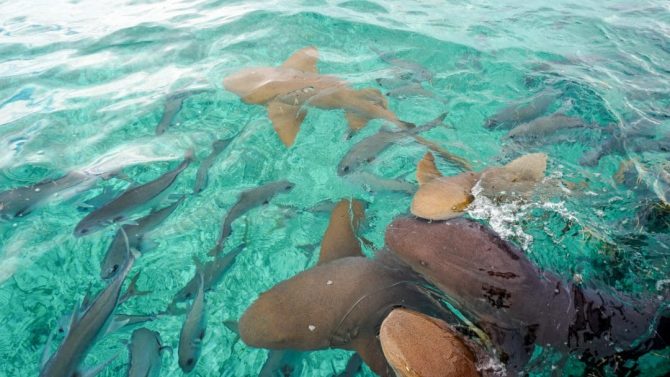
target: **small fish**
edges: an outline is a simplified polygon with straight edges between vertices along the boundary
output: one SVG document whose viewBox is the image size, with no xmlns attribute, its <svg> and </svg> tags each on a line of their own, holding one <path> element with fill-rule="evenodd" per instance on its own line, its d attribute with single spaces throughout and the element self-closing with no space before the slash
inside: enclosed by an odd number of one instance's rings
<svg viewBox="0 0 670 377">
<path fill-rule="evenodd" d="M 199 288 L 200 278 L 203 277 L 203 290 L 208 291 L 214 288 L 222 279 L 234 262 L 237 256 L 245 249 L 246 245 L 243 244 L 223 256 L 218 256 L 213 260 L 204 264 L 195 258 L 194 259 L 196 266 L 196 274 L 175 296 L 167 311 L 171 313 L 177 313 L 176 304 L 182 302 L 189 300 L 196 296 Z"/>
<path fill-rule="evenodd" d="M 417 189 L 416 185 L 400 179 L 391 179 L 383 178 L 368 172 L 356 172 L 346 176 L 348 181 L 364 187 L 368 191 L 397 191 L 409 194 L 414 194 Z"/>
<path fill-rule="evenodd" d="M 363 362 L 359 354 L 355 353 L 349 359 L 342 373 L 337 374 L 336 377 L 352 377 L 356 376 L 361 369 Z"/>
<path fill-rule="evenodd" d="M 185 158 L 179 166 L 154 180 L 126 191 L 118 197 L 100 208 L 90 213 L 79 222 L 75 228 L 74 235 L 78 237 L 89 234 L 101 229 L 110 223 L 114 223 L 121 222 L 126 219 L 128 215 L 139 207 L 149 202 L 167 189 L 176 179 L 181 172 L 186 169 L 193 159 L 192 151 L 189 150 L 186 154 Z"/>
<path fill-rule="evenodd" d="M 394 57 L 395 53 L 383 52 L 371 47 L 371 48 L 379 57 L 383 61 L 403 71 L 398 74 L 398 77 L 404 80 L 416 82 L 431 81 L 434 75 L 433 73 L 425 67 L 415 62 Z"/>
<path fill-rule="evenodd" d="M 204 189 L 207 184 L 208 176 L 208 171 L 215 161 L 218 156 L 230 143 L 232 139 L 225 140 L 216 140 L 212 145 L 212 151 L 202 162 L 199 167 L 196 175 L 196 179 L 194 187 L 194 193 L 196 194 L 200 193 Z"/>
<path fill-rule="evenodd" d="M 48 179 L 32 185 L 11 189 L 0 193 L 0 218 L 9 219 L 22 217 L 28 214 L 37 206 L 45 201 L 49 198 L 69 189 L 74 189 L 77 191 L 82 191 L 93 185 L 97 179 L 96 177 L 83 174 L 76 172 L 70 172 L 62 177 L 55 179 Z"/>
<path fill-rule="evenodd" d="M 200 89 L 196 90 L 188 90 L 180 91 L 168 96 L 165 103 L 162 117 L 156 128 L 156 135 L 162 135 L 169 128 L 178 112 L 181 110 L 183 103 L 188 97 L 209 91 L 205 89 Z"/>
<path fill-rule="evenodd" d="M 540 140 L 560 130 L 582 127 L 586 126 L 584 122 L 579 118 L 567 116 L 559 113 L 541 117 L 527 123 L 522 124 L 510 130 L 506 136 L 506 138 L 516 141 L 528 142 L 532 142 Z"/>
<path fill-rule="evenodd" d="M 85 375 L 78 368 L 99 336 L 105 333 L 109 325 L 112 314 L 120 299 L 120 292 L 122 285 L 132 266 L 137 256 L 135 251 L 127 249 L 127 260 L 123 269 L 96 298 L 82 314 L 74 310 L 67 334 L 57 351 L 47 360 L 48 343 L 42 360 L 46 360 L 39 376 L 44 377 L 62 376 L 67 377 Z M 94 369 L 99 371 L 114 359 L 113 358 Z M 96 374 L 90 371 L 90 375 Z"/>
<path fill-rule="evenodd" d="M 264 204 L 268 204 L 271 199 L 279 193 L 291 191 L 295 185 L 291 182 L 285 180 L 281 180 L 265 184 L 245 191 L 241 193 L 237 202 L 227 213 L 224 219 L 220 234 L 215 247 L 209 252 L 212 256 L 217 255 L 221 250 L 226 239 L 232 232 L 232 223 L 251 209 Z"/>
<path fill-rule="evenodd" d="M 168 350 L 172 351 L 171 347 L 162 345 L 160 336 L 158 332 L 152 331 L 145 328 L 140 328 L 133 332 L 129 346 L 129 365 L 127 377 L 158 377 L 160 373 L 161 363 L 161 355 L 163 351 Z"/>
<path fill-rule="evenodd" d="M 114 276 L 114 275 L 122 265 L 125 258 L 126 238 L 127 237 L 128 246 L 142 252 L 146 251 L 146 246 L 143 246 L 143 239 L 146 233 L 150 232 L 165 220 L 177 207 L 186 198 L 182 195 L 177 201 L 170 205 L 159 210 L 153 211 L 146 216 L 138 220 L 136 224 L 127 224 L 122 226 L 123 230 L 119 229 L 110 245 L 100 266 L 102 279 L 107 279 Z"/>
<path fill-rule="evenodd" d="M 410 97 L 422 97 L 431 98 L 435 97 L 435 94 L 425 89 L 418 82 L 409 84 L 394 88 L 389 90 L 385 94 L 390 97 L 398 98 L 402 99 Z"/>
<path fill-rule="evenodd" d="M 181 330 L 179 341 L 178 353 L 179 359 L 178 363 L 183 372 L 190 373 L 195 367 L 200 355 L 203 341 L 205 336 L 206 326 L 206 319 L 204 293 L 204 278 L 201 272 L 199 275 L 199 287 L 191 308 Z"/>
<path fill-rule="evenodd" d="M 302 376 L 302 363 L 301 361 L 303 353 L 292 350 L 270 350 L 266 359 L 257 377 L 275 377 L 280 376 L 285 377 L 298 376 Z"/>
<path fill-rule="evenodd" d="M 356 144 L 347 152 L 338 165 L 337 171 L 340 176 L 348 174 L 358 169 L 362 166 L 370 163 L 382 152 L 390 146 L 405 138 L 412 137 L 420 143 L 427 146 L 438 153 L 442 156 L 459 165 L 463 165 L 462 159 L 452 155 L 433 143 L 425 139 L 418 136 L 419 133 L 427 131 L 442 123 L 446 117 L 446 112 L 435 119 L 423 125 L 410 130 L 393 131 L 383 128 L 378 132 L 362 140 Z"/>
<path fill-rule="evenodd" d="M 77 209 L 85 212 L 89 212 L 95 209 L 99 208 L 106 203 L 110 202 L 114 198 L 120 195 L 121 190 L 116 190 L 109 186 L 105 186 L 100 194 L 97 195 L 78 204 Z"/>
<path fill-rule="evenodd" d="M 485 126 L 490 129 L 508 129 L 520 124 L 530 121 L 544 114 L 551 105 L 557 100 L 559 93 L 552 90 L 546 90 L 528 100 L 520 102 L 516 102 L 500 110 L 494 115 L 487 120 Z"/>
</svg>

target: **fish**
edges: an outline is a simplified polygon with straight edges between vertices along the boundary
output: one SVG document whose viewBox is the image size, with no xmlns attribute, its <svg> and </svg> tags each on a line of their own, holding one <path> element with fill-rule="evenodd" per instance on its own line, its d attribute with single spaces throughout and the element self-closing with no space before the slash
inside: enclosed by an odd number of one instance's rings
<svg viewBox="0 0 670 377">
<path fill-rule="evenodd" d="M 535 153 L 522 156 L 501 167 L 494 167 L 488 168 L 481 172 L 465 172 L 455 176 L 444 177 L 438 170 L 432 154 L 428 152 L 418 164 L 416 174 L 419 187 L 412 200 L 410 212 L 414 215 L 421 218 L 431 220 L 445 220 L 462 215 L 475 198 L 474 189 L 478 188 L 477 193 L 496 200 L 526 199 L 544 177 L 547 164 L 547 156 L 542 153 Z"/>
<path fill-rule="evenodd" d="M 546 90 L 529 99 L 514 103 L 500 110 L 486 121 L 485 127 L 491 129 L 509 129 L 513 127 L 533 120 L 543 115 L 548 109 L 558 98 L 560 93 L 553 90 Z"/>
<path fill-rule="evenodd" d="M 526 123 L 521 124 L 512 129 L 506 134 L 505 138 L 514 141 L 526 143 L 535 143 L 556 132 L 563 129 L 568 129 L 588 126 L 579 118 L 567 116 L 559 113 L 538 118 Z"/>
<path fill-rule="evenodd" d="M 47 359 L 46 355 L 49 349 L 49 341 L 42 359 L 47 361 L 43 364 L 39 377 L 72 376 L 80 376 L 85 374 L 78 368 L 84 360 L 88 352 L 100 336 L 105 333 L 115 309 L 121 297 L 120 292 L 123 283 L 134 263 L 137 253 L 133 250 L 127 249 L 127 258 L 123 268 L 89 306 L 81 313 L 75 308 L 66 336 L 57 351 Z M 117 356 L 115 356 L 92 370 L 100 371 Z M 94 375 L 98 372 L 90 372 L 86 375 Z"/>
<path fill-rule="evenodd" d="M 397 377 L 428 377 L 432 376 L 453 377 L 480 377 L 475 354 L 457 331 L 444 321 L 407 309 L 399 308 L 392 311 L 381 324 L 379 338 L 385 356 L 395 372 Z"/>
<path fill-rule="evenodd" d="M 126 190 L 123 194 L 98 209 L 93 211 L 83 218 L 76 226 L 73 234 L 78 237 L 90 234 L 101 229 L 108 224 L 122 222 L 134 211 L 139 207 L 146 204 L 163 192 L 173 183 L 182 171 L 186 169 L 193 159 L 193 153 L 189 150 L 181 164 L 174 169 L 162 175 L 158 178 L 142 185 Z"/>
<path fill-rule="evenodd" d="M 329 223 L 321 243 L 318 264 L 323 264 L 333 260 L 341 258 L 343 256 L 364 256 L 358 234 L 359 227 L 365 218 L 365 206 L 363 202 L 353 199 L 354 200 L 343 199 L 337 203 L 331 214 Z"/>
<path fill-rule="evenodd" d="M 196 178 L 193 191 L 196 195 L 197 194 L 203 191 L 207 184 L 208 176 L 208 171 L 215 161 L 216 159 L 230 143 L 232 141 L 232 137 L 231 139 L 221 140 L 220 139 L 213 142 L 212 147 L 212 151 L 201 163 L 196 174 Z"/>
<path fill-rule="evenodd" d="M 370 163 L 375 160 L 377 156 L 390 146 L 406 138 L 411 137 L 421 144 L 426 145 L 429 149 L 433 150 L 449 161 L 466 170 L 470 169 L 469 164 L 461 158 L 450 153 L 423 138 L 419 137 L 418 134 L 429 130 L 442 123 L 446 117 L 448 113 L 443 113 L 435 119 L 421 126 L 411 130 L 393 131 L 387 128 L 383 128 L 378 132 L 362 140 L 353 146 L 338 163 L 337 171 L 338 175 L 343 176 L 359 169 L 363 166 Z"/>
<path fill-rule="evenodd" d="M 206 327 L 205 299 L 204 294 L 204 278 L 201 272 L 199 275 L 199 285 L 198 290 L 180 333 L 178 351 L 178 364 L 184 373 L 190 373 L 195 367 L 200 355 L 205 335 Z"/>
<path fill-rule="evenodd" d="M 232 232 L 232 223 L 251 209 L 264 204 L 268 204 L 271 199 L 279 193 L 291 191 L 295 185 L 291 182 L 284 180 L 272 182 L 244 191 L 240 194 L 236 203 L 227 213 L 224 219 L 218 240 L 213 248 L 208 255 L 215 256 L 220 253 L 227 238 Z"/>
<path fill-rule="evenodd" d="M 625 296 L 621 293 L 595 289 L 573 282 L 567 282 L 551 271 L 542 270 L 532 263 L 519 247 L 503 239 L 488 227 L 470 219 L 462 218 L 429 222 L 417 218 L 401 217 L 394 220 L 386 229 L 385 244 L 390 251 L 444 293 L 444 298 L 486 333 L 499 353 L 509 375 L 515 375 L 524 368 L 536 345 L 549 346 L 559 351 L 582 356 L 581 360 L 586 362 L 590 360 L 596 363 L 621 351 L 633 349 L 635 342 L 650 336 L 648 330 L 654 321 L 659 303 L 652 300 L 644 301 Z"/>
<path fill-rule="evenodd" d="M 393 376 L 392 372 L 383 355 L 377 336 L 379 326 L 388 313 L 397 306 L 407 307 L 453 321 L 458 320 L 439 305 L 421 285 L 421 279 L 399 264 L 387 253 L 380 250 L 373 259 L 357 256 L 348 256 L 318 265 L 276 285 L 262 294 L 246 310 L 238 323 L 241 340 L 250 347 L 273 349 L 289 349 L 303 351 L 331 348 L 338 348 L 356 351 L 370 368 L 380 376 Z"/>
<path fill-rule="evenodd" d="M 434 73 L 420 64 L 415 62 L 395 57 L 395 53 L 384 52 L 372 47 L 370 48 L 378 55 L 380 59 L 398 69 L 403 70 L 396 75 L 402 80 L 416 82 L 430 82 L 434 76 Z"/>
<path fill-rule="evenodd" d="M 355 352 L 349 359 L 343 371 L 334 377 L 353 377 L 357 375 L 360 371 L 362 366 L 363 361 L 359 355 Z"/>
<path fill-rule="evenodd" d="M 435 97 L 435 94 L 423 88 L 420 84 L 416 83 L 412 83 L 394 88 L 388 90 L 385 95 L 396 98 L 403 99 L 410 97 L 422 97 L 431 98 Z"/>
<path fill-rule="evenodd" d="M 316 66 L 319 56 L 318 50 L 311 45 L 292 54 L 280 67 L 260 67 L 243 69 L 226 77 L 223 81 L 225 89 L 239 96 L 245 103 L 263 105 L 267 107 L 268 115 L 279 138 L 286 147 L 293 145 L 300 127 L 307 113 L 306 106 L 324 109 L 343 109 L 351 132 L 363 128 L 370 119 L 383 119 L 401 128 L 414 128 L 413 124 L 402 121 L 388 108 L 388 102 L 378 89 L 369 88 L 356 90 L 350 87 L 343 81 L 333 76 L 319 74 Z"/>
<path fill-rule="evenodd" d="M 416 190 L 416 185 L 401 179 L 389 179 L 380 177 L 372 173 L 362 171 L 358 171 L 345 176 L 347 181 L 364 187 L 367 192 L 382 191 L 398 191 L 413 195 Z"/>
<path fill-rule="evenodd" d="M 157 377 L 160 375 L 161 361 L 161 354 L 166 350 L 172 351 L 171 347 L 163 345 L 160 336 L 158 332 L 149 330 L 145 328 L 136 329 L 132 334 L 129 346 L 129 366 L 127 374 L 128 377 Z"/>
<path fill-rule="evenodd" d="M 122 225 L 122 229 L 118 230 L 107 251 L 104 258 L 101 262 L 100 269 L 101 279 L 108 279 L 114 276 L 124 261 L 125 257 L 125 250 L 127 246 L 135 249 L 141 252 L 145 252 L 147 248 L 144 238 L 146 234 L 154 229 L 173 213 L 176 208 L 183 202 L 186 196 L 182 196 L 172 204 L 161 209 L 153 211 L 144 217 L 137 220 L 136 224 L 128 224 Z"/>
<path fill-rule="evenodd" d="M 187 90 L 179 91 L 170 95 L 166 98 L 162 116 L 155 130 L 157 136 L 164 134 L 171 125 L 174 119 L 181 109 L 184 102 L 188 97 L 199 94 L 210 90 L 204 89 L 198 89 L 196 90 Z"/>
<path fill-rule="evenodd" d="M 82 191 L 92 186 L 96 182 L 97 177 L 77 172 L 70 172 L 61 177 L 54 179 L 47 179 L 35 184 L 11 189 L 0 193 L 0 218 L 8 220 L 23 217 L 30 213 L 32 210 L 52 197 L 56 196 L 66 190 L 72 189 L 76 191 Z"/>
<path fill-rule="evenodd" d="M 167 313 L 178 313 L 176 305 L 181 302 L 189 300 L 196 296 L 200 287 L 200 279 L 202 276 L 203 282 L 202 289 L 207 292 L 213 289 L 221 281 L 225 274 L 230 268 L 239 254 L 246 249 L 246 244 L 242 244 L 223 256 L 217 256 L 215 259 L 204 264 L 194 257 L 194 262 L 196 265 L 196 274 L 174 297 L 172 302 L 168 307 Z"/>
</svg>

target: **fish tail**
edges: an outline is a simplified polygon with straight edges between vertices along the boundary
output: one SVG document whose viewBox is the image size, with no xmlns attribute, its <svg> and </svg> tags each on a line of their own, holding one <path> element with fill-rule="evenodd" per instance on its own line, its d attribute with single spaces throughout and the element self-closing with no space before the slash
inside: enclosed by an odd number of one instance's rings
<svg viewBox="0 0 670 377">
<path fill-rule="evenodd" d="M 471 171 L 472 167 L 470 163 L 465 159 L 450 152 L 436 144 L 436 143 L 419 136 L 415 135 L 414 137 L 416 141 L 425 146 L 439 155 L 446 160 L 459 167 L 464 171 Z"/>
</svg>

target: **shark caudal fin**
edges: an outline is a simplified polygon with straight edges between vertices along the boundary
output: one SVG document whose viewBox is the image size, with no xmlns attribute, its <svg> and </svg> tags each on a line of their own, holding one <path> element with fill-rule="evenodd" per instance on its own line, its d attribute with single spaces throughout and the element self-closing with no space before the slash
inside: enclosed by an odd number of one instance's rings
<svg viewBox="0 0 670 377">
<path fill-rule="evenodd" d="M 289 148 L 294 142 L 301 125 L 307 113 L 299 106 L 289 105 L 277 101 L 273 101 L 267 104 L 268 115 L 273 125 L 275 131 L 284 145 Z"/>
</svg>

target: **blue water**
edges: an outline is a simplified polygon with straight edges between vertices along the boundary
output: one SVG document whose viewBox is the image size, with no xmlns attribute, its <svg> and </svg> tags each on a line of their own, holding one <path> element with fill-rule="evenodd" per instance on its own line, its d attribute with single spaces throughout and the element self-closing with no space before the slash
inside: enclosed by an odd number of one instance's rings
<svg viewBox="0 0 670 377">
<path fill-rule="evenodd" d="M 646 295 L 656 295 L 670 276 L 668 189 L 668 134 L 670 126 L 670 6 L 667 1 L 456 1 L 197 1 L 36 1 L 0 3 L 0 191 L 79 171 L 97 175 L 121 170 L 134 182 L 145 183 L 174 167 L 191 148 L 198 162 L 209 154 L 213 139 L 236 137 L 209 171 L 209 184 L 201 195 L 191 196 L 151 236 L 156 248 L 139 259 L 135 268 L 142 271 L 138 286 L 153 293 L 132 299 L 118 312 L 142 314 L 161 311 L 194 273 L 193 257 L 203 257 L 216 241 L 221 220 L 241 191 L 280 178 L 297 184 L 292 193 L 280 195 L 234 224 L 227 248 L 240 243 L 246 230 L 249 245 L 214 292 L 207 294 L 209 325 L 203 351 L 193 376 L 257 376 L 268 351 L 246 347 L 221 321 L 237 319 L 258 294 L 314 264 L 319 255 L 306 245 L 318 245 L 328 221 L 328 213 L 308 210 L 321 201 L 352 197 L 368 200 L 366 237 L 381 248 L 385 226 L 396 216 L 408 212 L 411 195 L 375 189 L 336 175 L 335 167 L 350 147 L 385 125 L 378 119 L 348 141 L 342 112 L 310 109 L 294 146 L 287 150 L 276 137 L 263 106 L 247 105 L 222 87 L 222 78 L 247 66 L 278 66 L 297 49 L 312 45 L 320 49 L 319 71 L 339 77 L 355 88 L 380 87 L 376 80 L 401 78 L 405 69 L 382 60 L 375 49 L 421 66 L 434 77 L 419 84 L 429 95 L 389 96 L 389 107 L 402 119 L 421 125 L 448 110 L 446 125 L 423 134 L 481 169 L 502 164 L 522 153 L 541 151 L 549 155 L 548 182 L 532 202 L 510 207 L 477 201 L 471 215 L 489 222 L 497 231 L 523 246 L 533 262 L 568 279 L 580 279 Z M 109 187 L 121 190 L 129 185 L 122 179 L 98 180 L 89 190 L 59 194 L 22 218 L 2 221 L 0 230 L 0 376 L 34 376 L 49 332 L 87 293 L 103 289 L 99 264 L 113 235 L 112 229 L 75 239 L 72 229 L 85 214 L 80 205 Z M 545 136 L 537 144 L 512 147 L 504 139 L 507 130 L 485 128 L 486 120 L 510 104 L 548 91 L 561 93 L 546 113 L 563 112 L 591 126 Z M 426 147 L 407 141 L 389 148 L 364 170 L 378 176 L 415 182 L 414 170 Z M 122 350 L 121 354 L 101 376 L 123 375 L 128 356 L 122 343 L 132 331 L 122 330 L 99 341 L 84 363 L 91 366 Z M 340 349 L 306 353 L 299 361 L 304 376 L 329 376 L 341 371 L 351 354 Z M 167 98 L 177 91 L 205 89 L 187 98 L 165 135 L 154 135 Z M 166 315 L 146 325 L 160 332 L 164 342 L 176 348 L 183 317 Z M 592 167 L 579 163 L 585 154 L 604 144 L 613 134 L 622 135 L 623 146 L 604 156 Z M 642 374 L 652 376 L 670 372 L 668 350 L 645 356 Z M 198 166 L 195 162 L 178 179 L 171 192 L 190 193 Z M 161 376 L 181 376 L 176 356 L 164 355 Z M 634 166 L 622 183 L 615 174 L 624 160 Z M 584 366 L 571 359 L 564 372 L 578 376 Z M 441 160 L 438 165 L 446 176 L 460 171 Z M 550 357 L 533 374 L 549 375 Z"/>
</svg>

